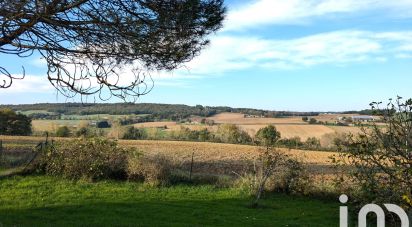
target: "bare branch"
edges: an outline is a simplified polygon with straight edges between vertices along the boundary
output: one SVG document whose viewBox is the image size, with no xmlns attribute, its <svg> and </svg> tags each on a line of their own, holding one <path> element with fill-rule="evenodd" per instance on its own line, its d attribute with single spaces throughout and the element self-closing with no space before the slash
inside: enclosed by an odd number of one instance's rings
<svg viewBox="0 0 412 227">
<path fill-rule="evenodd" d="M 35 52 L 39 53 L 47 61 L 47 73 L 49 81 L 59 92 L 67 97 L 73 97 L 78 94 L 83 95 L 98 95 L 101 99 L 107 91 L 113 96 L 126 100 L 130 96 L 134 99 L 146 94 L 153 88 L 153 82 L 149 72 L 153 70 L 173 70 L 197 56 L 203 47 L 209 43 L 207 36 L 221 28 L 225 12 L 222 0 L 47 0 L 43 1 L 31 0 L 5 0 L 0 3 L 0 54 L 9 54 L 24 57 L 30 56 Z M 0 71 L 5 80 L 0 84 L 0 88 L 7 88 L 11 86 L 14 78 L 3 66 Z M 128 84 L 124 84 L 123 68 L 133 68 L 129 74 L 135 75 Z"/>
</svg>

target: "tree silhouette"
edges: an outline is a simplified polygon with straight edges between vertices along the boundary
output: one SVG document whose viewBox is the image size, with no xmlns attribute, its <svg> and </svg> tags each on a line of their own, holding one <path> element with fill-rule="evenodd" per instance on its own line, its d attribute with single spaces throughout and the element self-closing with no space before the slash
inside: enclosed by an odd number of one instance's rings
<svg viewBox="0 0 412 227">
<path fill-rule="evenodd" d="M 86 95 L 101 95 L 104 90 L 108 90 L 110 94 L 122 99 L 143 95 L 150 91 L 153 82 L 148 72 L 152 70 L 172 70 L 194 58 L 208 42 L 208 35 L 221 28 L 225 13 L 225 8 L 222 0 L 2 0 L 0 4 L 0 54 L 8 54 L 23 57 L 31 56 L 35 52 L 39 53 L 47 63 L 47 75 L 50 82 L 59 92 L 67 97 L 73 97 L 77 94 Z M 20 79 L 11 73 L 4 67 L 0 66 L 0 88 L 9 88 L 12 84 L 14 79 Z M 125 68 L 129 69 L 133 78 L 125 84 L 126 79 L 121 77 Z M 25 73 L 23 67 L 23 78 Z"/>
</svg>

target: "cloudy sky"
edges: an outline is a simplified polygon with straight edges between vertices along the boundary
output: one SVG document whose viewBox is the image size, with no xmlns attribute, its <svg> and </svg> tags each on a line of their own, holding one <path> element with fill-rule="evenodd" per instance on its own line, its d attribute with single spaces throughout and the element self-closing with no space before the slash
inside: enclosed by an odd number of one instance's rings
<svg viewBox="0 0 412 227">
<path fill-rule="evenodd" d="M 225 1 L 229 11 L 223 29 L 211 37 L 211 44 L 196 58 L 183 67 L 171 73 L 161 73 L 154 75 L 155 86 L 152 92 L 141 98 L 139 102 L 194 104 L 217 106 L 248 107 L 276 110 L 320 111 L 333 111 L 366 109 L 371 101 L 384 101 L 395 96 L 412 97 L 412 0 L 266 0 L 244 1 Z M 62 102 L 70 101 L 55 92 L 45 76 L 45 69 L 43 61 L 35 57 L 20 59 L 0 54 L 0 65 L 5 66 L 16 74 L 21 70 L 21 65 L 25 65 L 27 76 L 23 81 L 15 81 L 12 88 L 0 91 L 0 104 L 17 103 Z M 120 102 L 113 98 L 110 102 Z"/>
</svg>

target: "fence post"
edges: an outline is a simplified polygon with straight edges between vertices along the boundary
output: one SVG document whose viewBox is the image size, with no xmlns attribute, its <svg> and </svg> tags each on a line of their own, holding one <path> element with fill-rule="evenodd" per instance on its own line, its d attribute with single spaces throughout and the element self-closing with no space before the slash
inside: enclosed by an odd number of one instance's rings
<svg viewBox="0 0 412 227">
<path fill-rule="evenodd" d="M 194 155 L 194 151 L 192 154 L 191 164 L 190 166 L 189 181 L 193 180 L 192 179 L 192 173 L 193 169 Z"/>
<path fill-rule="evenodd" d="M 3 165 L 3 142 L 4 141 L 0 140 L 0 165 Z"/>
</svg>

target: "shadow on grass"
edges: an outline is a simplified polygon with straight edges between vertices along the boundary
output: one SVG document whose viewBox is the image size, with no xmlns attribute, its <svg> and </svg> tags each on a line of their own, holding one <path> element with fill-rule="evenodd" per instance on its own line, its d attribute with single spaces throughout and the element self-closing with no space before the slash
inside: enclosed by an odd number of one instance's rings
<svg viewBox="0 0 412 227">
<path fill-rule="evenodd" d="M 254 209 L 248 207 L 250 202 L 246 199 L 198 200 L 161 201 L 161 199 L 151 199 L 147 201 L 101 202 L 76 204 L 63 206 L 59 205 L 44 205 L 34 208 L 28 208 L 0 209 L 0 223 L 6 226 L 74 226 L 78 225 L 87 226 L 209 226 L 332 226 L 338 225 L 338 207 L 333 203 L 324 203 L 320 201 L 290 197 L 283 195 L 276 195 L 269 198 L 263 202 L 261 207 Z"/>
</svg>

